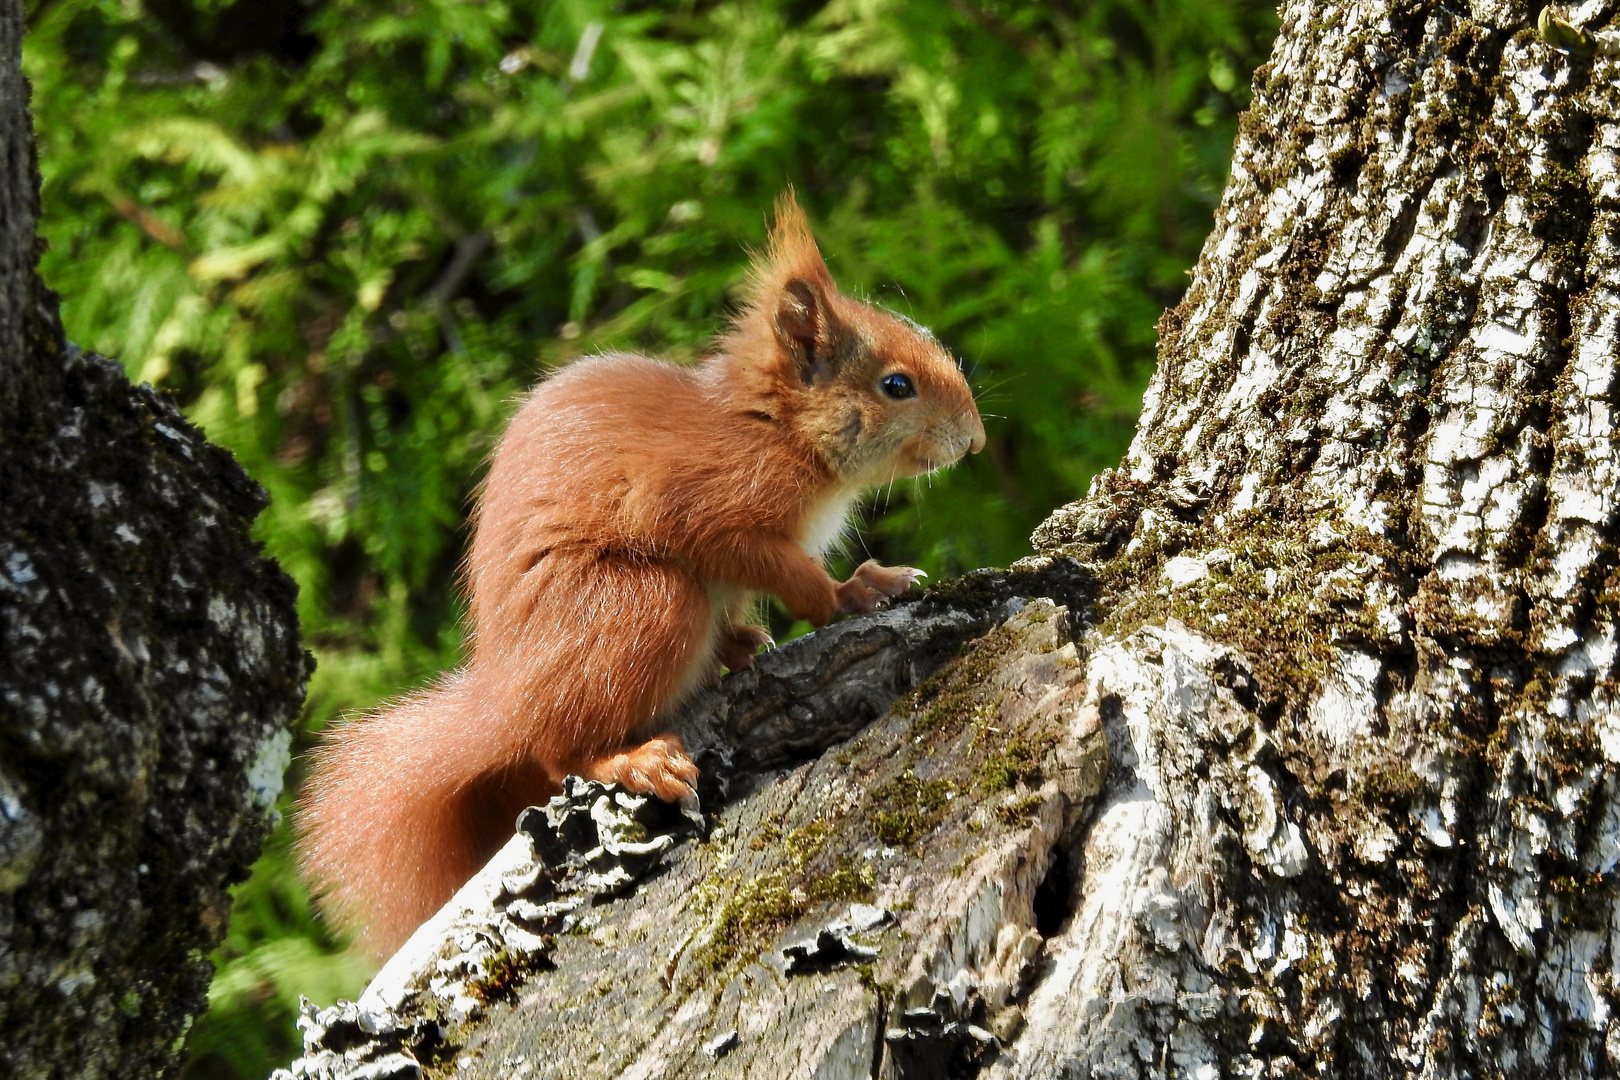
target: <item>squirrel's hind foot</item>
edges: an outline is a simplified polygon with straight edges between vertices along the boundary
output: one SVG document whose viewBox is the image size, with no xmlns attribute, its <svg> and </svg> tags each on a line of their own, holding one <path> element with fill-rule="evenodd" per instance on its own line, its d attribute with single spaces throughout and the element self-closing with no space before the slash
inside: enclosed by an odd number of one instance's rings
<svg viewBox="0 0 1620 1080">
<path fill-rule="evenodd" d="M 663 733 L 638 746 L 623 749 L 593 760 L 579 771 L 587 778 L 604 783 L 619 783 L 628 791 L 652 795 L 669 803 L 684 803 L 694 800 L 699 771 L 686 752 L 680 737 Z"/>
</svg>

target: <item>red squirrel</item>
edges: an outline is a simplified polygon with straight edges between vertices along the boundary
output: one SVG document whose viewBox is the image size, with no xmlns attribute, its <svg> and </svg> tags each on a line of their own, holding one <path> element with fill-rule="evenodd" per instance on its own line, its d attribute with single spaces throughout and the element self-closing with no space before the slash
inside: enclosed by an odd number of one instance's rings
<svg viewBox="0 0 1620 1080">
<path fill-rule="evenodd" d="M 863 490 L 940 468 L 984 447 L 985 433 L 971 391 L 951 357 L 926 328 L 838 293 L 791 191 L 779 201 L 767 252 L 753 261 L 745 306 L 700 365 L 687 367 L 626 353 L 586 357 L 561 369 L 529 392 L 496 450 L 473 517 L 474 535 L 467 563 L 469 659 L 436 685 L 338 726 L 315 752 L 299 815 L 299 860 L 327 915 L 380 957 L 393 951 L 505 842 L 521 809 L 554 795 L 570 772 L 674 801 L 692 798 L 698 773 L 676 735 L 658 733 L 689 693 L 724 670 L 745 668 L 770 635 L 745 619 L 755 593 L 775 594 L 793 615 L 820 627 L 836 615 L 867 612 L 910 588 L 921 571 L 866 561 L 843 583 L 834 582 L 820 562 Z"/>
</svg>

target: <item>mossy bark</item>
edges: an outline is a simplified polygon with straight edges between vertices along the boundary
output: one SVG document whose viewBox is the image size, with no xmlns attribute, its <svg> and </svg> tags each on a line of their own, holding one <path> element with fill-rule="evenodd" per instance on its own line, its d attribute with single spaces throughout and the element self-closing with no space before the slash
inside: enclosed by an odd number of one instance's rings
<svg viewBox="0 0 1620 1080">
<path fill-rule="evenodd" d="M 1090 862 L 1078 888 L 1163 871 L 1141 909 L 1173 912 L 1156 940 L 1127 925 L 1108 946 L 1128 960 L 1105 964 L 1093 938 L 1048 946 L 1120 996 L 1136 985 L 1154 990 L 1047 1039 L 1017 1075 L 1192 1072 L 1208 1063 L 1231 1075 L 1611 1076 L 1620 1066 L 1613 942 L 1620 940 L 1620 714 L 1616 705 L 1616 544 L 1620 473 L 1613 416 L 1620 349 L 1620 63 L 1555 51 L 1532 28 L 1539 11 L 1519 4 L 1290 4 L 1240 137 L 1231 181 L 1186 299 L 1161 324 L 1161 358 L 1128 459 L 1038 532 L 1042 548 L 1092 565 L 1102 585 L 1088 676 L 1134 782 L 1102 805 L 1092 840 L 1134 821 L 1133 851 Z M 1571 19 L 1609 18 L 1611 8 L 1586 4 Z M 1070 1002 L 1074 993 L 1050 984 L 1037 993 Z"/>
<path fill-rule="evenodd" d="M 767 654 L 746 677 L 728 679 L 677 723 L 708 769 L 730 781 L 727 793 L 711 792 L 707 836 L 677 841 L 629 887 L 618 885 L 563 913 L 537 907 L 530 882 L 566 862 L 518 837 L 388 964 L 354 1007 L 308 1015 L 309 1051 L 281 1080 L 438 1075 L 462 1078 L 721 1077 L 940 1077 L 983 1067 L 1018 1030 L 1022 1003 L 1038 975 L 1042 937 L 1057 932 L 1070 871 L 1062 838 L 1076 836 L 1107 771 L 1099 713 L 1078 708 L 1086 688 L 1067 608 L 1041 595 L 1076 579 L 1065 566 L 1056 574 L 985 575 L 954 599 L 938 596 L 852 620 Z M 603 852 L 593 833 L 574 854 L 601 870 Z M 605 802 L 573 809 L 574 817 L 606 821 L 613 808 Z M 424 1019 L 441 1024 L 442 1039 L 422 1037 Z"/>
</svg>

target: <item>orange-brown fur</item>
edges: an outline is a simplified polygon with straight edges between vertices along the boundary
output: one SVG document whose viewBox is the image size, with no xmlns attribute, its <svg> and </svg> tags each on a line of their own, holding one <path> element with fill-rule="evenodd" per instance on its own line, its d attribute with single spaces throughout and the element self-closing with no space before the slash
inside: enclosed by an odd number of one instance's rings
<svg viewBox="0 0 1620 1080">
<path fill-rule="evenodd" d="M 316 752 L 300 815 L 301 861 L 327 912 L 379 953 L 389 952 L 469 878 L 508 835 L 519 810 L 551 795 L 570 771 L 674 800 L 689 795 L 698 775 L 676 737 L 655 732 L 695 686 L 748 662 L 767 634 L 742 620 L 753 593 L 774 593 L 796 615 L 820 626 L 838 614 L 868 610 L 909 588 L 917 572 L 868 562 L 842 585 L 829 578 L 819 559 L 854 497 L 865 488 L 946 465 L 983 444 L 981 420 L 957 367 L 926 330 L 838 294 L 791 193 L 781 201 L 769 251 L 755 263 L 747 306 L 702 365 L 689 369 L 626 353 L 586 358 L 563 369 L 531 391 L 496 450 L 477 512 L 468 566 L 470 657 L 434 687 L 340 726 Z M 914 380 L 916 397 L 894 401 L 878 384 L 897 371 Z"/>
</svg>

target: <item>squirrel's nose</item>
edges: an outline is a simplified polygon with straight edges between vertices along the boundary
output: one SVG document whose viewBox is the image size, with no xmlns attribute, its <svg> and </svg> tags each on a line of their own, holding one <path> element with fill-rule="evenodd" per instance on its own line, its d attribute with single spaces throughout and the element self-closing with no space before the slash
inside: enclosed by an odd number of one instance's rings
<svg viewBox="0 0 1620 1080">
<path fill-rule="evenodd" d="M 986 444 L 986 434 L 981 420 L 975 411 L 973 418 L 973 425 L 971 441 L 969 447 L 969 452 L 975 454 L 983 450 Z"/>
</svg>

